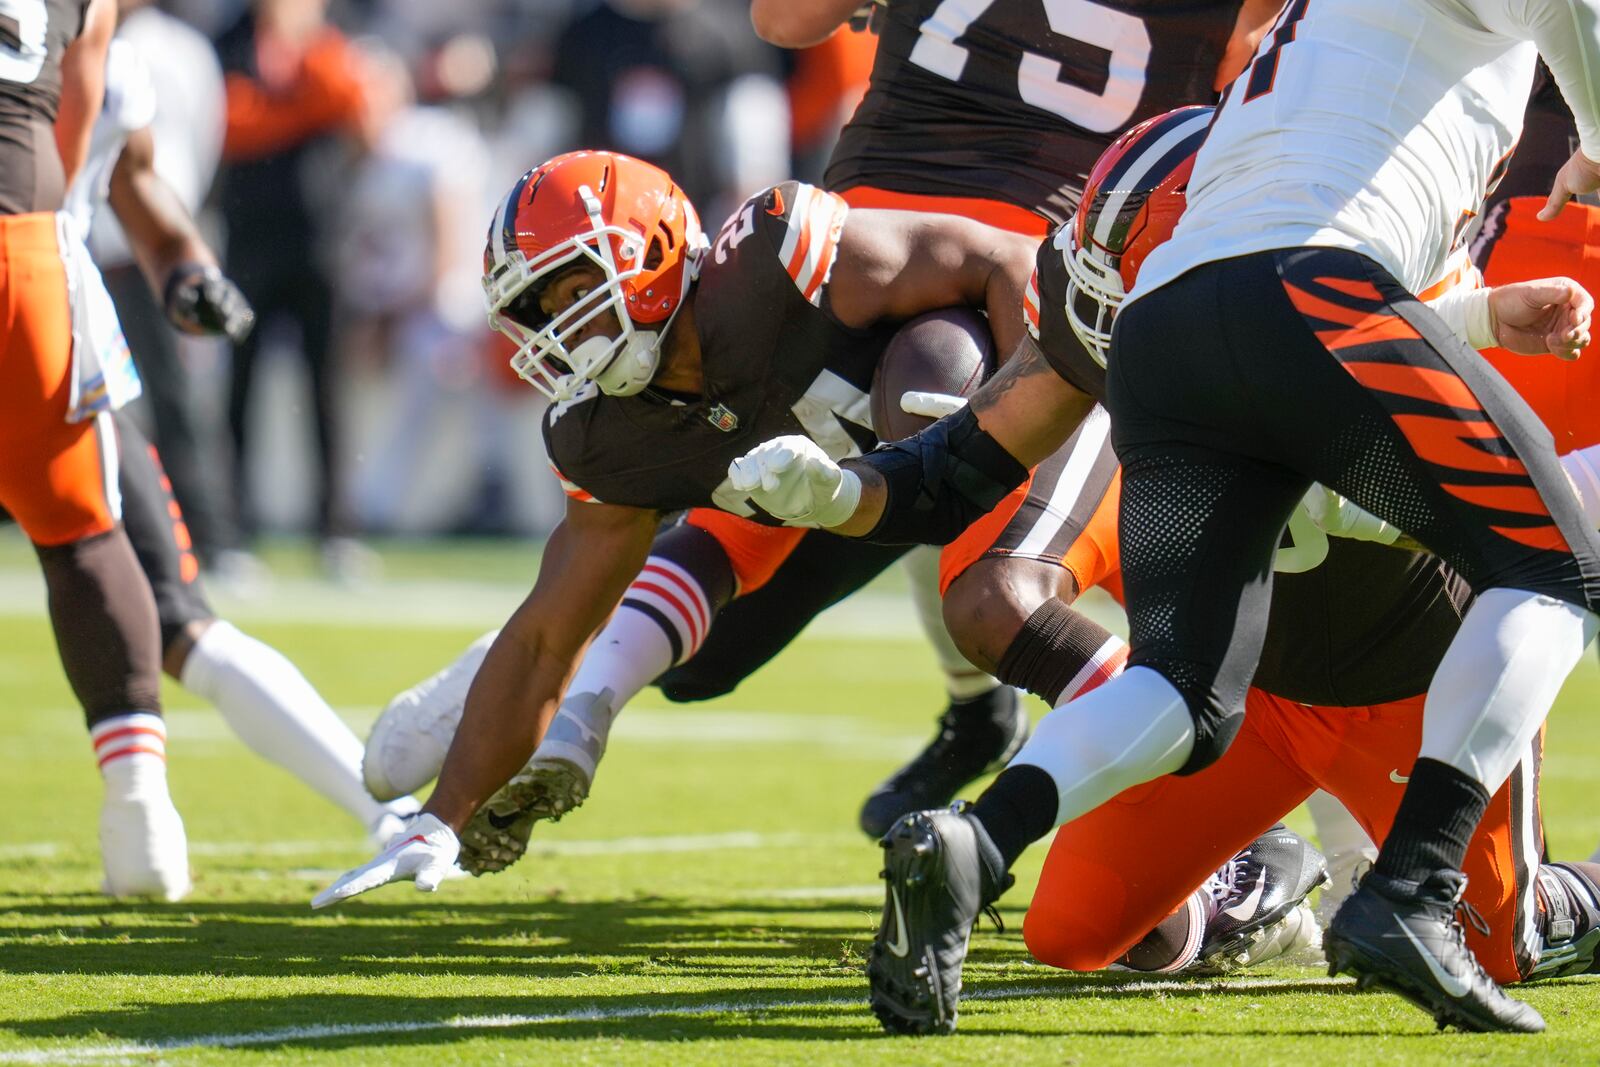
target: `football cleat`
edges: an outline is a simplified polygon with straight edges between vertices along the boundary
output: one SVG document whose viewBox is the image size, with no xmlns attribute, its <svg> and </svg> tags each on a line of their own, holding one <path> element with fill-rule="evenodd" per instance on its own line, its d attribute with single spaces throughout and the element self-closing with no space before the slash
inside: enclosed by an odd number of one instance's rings
<svg viewBox="0 0 1600 1067">
<path fill-rule="evenodd" d="M 1431 1014 L 1441 1029 L 1451 1024 L 1468 1031 L 1542 1032 L 1546 1025 L 1536 1009 L 1510 997 L 1490 978 L 1465 942 L 1464 932 L 1456 914 L 1467 880 L 1460 871 L 1446 870 L 1435 872 L 1416 887 L 1370 872 L 1341 908 L 1323 937 L 1330 975 L 1351 974 L 1360 988 L 1387 988 Z"/>
<path fill-rule="evenodd" d="M 1015 688 L 1000 686 L 972 700 L 951 703 L 939 720 L 939 733 L 921 752 L 873 790 L 861 808 L 858 819 L 861 829 L 875 839 L 881 838 L 906 813 L 947 806 L 964 787 L 981 776 L 999 771 L 1018 753 L 1029 736 L 1029 717 Z"/>
<path fill-rule="evenodd" d="M 1197 961 L 1188 969 L 1197 973 L 1220 973 L 1263 961 L 1290 949 L 1301 924 L 1296 918 L 1293 931 L 1272 929 L 1293 915 L 1313 890 L 1329 877 L 1322 854 L 1304 838 L 1280 824 L 1263 834 L 1216 872 L 1206 884 L 1212 900 Z M 1280 951 L 1269 954 L 1270 944 L 1288 938 Z"/>
<path fill-rule="evenodd" d="M 472 643 L 459 658 L 434 675 L 392 698 L 370 731 L 362 762 L 363 781 L 373 797 L 383 802 L 411 794 L 437 777 L 462 716 L 467 691 L 498 631 L 489 632 Z"/>
<path fill-rule="evenodd" d="M 893 1033 L 916 1035 L 953 1032 L 956 1027 L 962 970 L 974 921 L 1012 884 L 1013 878 L 1002 871 L 1002 859 L 979 822 L 958 807 L 909 813 L 896 822 L 880 843 L 885 852 L 886 902 L 867 966 L 871 1007 L 883 1027 Z"/>
<path fill-rule="evenodd" d="M 556 820 L 580 806 L 588 796 L 616 714 L 615 696 L 610 689 L 567 696 L 528 764 L 483 804 L 461 833 L 460 868 L 474 875 L 499 872 L 514 863 L 525 853 L 534 823 L 543 820 Z"/>
<path fill-rule="evenodd" d="M 1539 980 L 1600 972 L 1600 906 L 1588 878 L 1572 865 L 1559 864 L 1542 864 L 1536 877 L 1540 914 L 1541 949 L 1537 963 L 1523 980 Z"/>
<path fill-rule="evenodd" d="M 185 829 L 181 817 L 163 787 L 158 793 L 150 790 L 135 796 L 114 798 L 108 793 L 101 810 L 99 832 L 105 876 L 102 890 L 112 897 L 150 897 L 173 902 L 186 896 L 191 888 Z"/>
<path fill-rule="evenodd" d="M 1176 973 L 1198 975 L 1224 975 L 1276 960 L 1309 965 L 1322 959 L 1322 929 L 1310 905 L 1300 902 L 1283 918 L 1258 929 L 1252 937 L 1233 952 L 1212 954 L 1181 969 Z"/>
</svg>

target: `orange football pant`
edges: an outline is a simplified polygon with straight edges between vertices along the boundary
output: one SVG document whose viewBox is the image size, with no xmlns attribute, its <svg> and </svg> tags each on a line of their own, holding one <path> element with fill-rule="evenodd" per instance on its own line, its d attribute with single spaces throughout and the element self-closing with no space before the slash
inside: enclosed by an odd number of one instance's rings
<svg viewBox="0 0 1600 1067">
<path fill-rule="evenodd" d="M 72 371 L 72 331 L 66 275 L 58 245 L 54 213 L 41 212 L 0 218 L 0 415 L 0 505 L 10 512 L 30 539 L 43 546 L 63 545 L 112 529 L 115 524 L 115 447 L 109 426 L 100 431 L 104 418 L 66 423 Z"/>
</svg>

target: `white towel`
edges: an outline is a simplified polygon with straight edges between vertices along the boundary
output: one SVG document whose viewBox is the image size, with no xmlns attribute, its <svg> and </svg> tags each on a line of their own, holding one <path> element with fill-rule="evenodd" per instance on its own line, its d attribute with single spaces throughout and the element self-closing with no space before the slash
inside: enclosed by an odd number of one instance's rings
<svg viewBox="0 0 1600 1067">
<path fill-rule="evenodd" d="M 70 214 L 56 212 L 58 242 L 66 272 L 73 335 L 72 376 L 67 422 L 79 422 L 105 411 L 113 411 L 141 396 L 142 386 L 110 295 L 87 249 L 84 235 Z"/>
</svg>

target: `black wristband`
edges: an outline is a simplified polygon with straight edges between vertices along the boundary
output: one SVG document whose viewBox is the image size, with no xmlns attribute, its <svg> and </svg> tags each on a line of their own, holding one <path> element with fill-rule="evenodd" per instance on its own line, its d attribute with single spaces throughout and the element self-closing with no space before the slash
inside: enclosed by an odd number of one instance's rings
<svg viewBox="0 0 1600 1067">
<path fill-rule="evenodd" d="M 876 470 L 886 482 L 886 497 L 883 515 L 865 539 L 886 544 L 945 544 L 959 536 L 972 523 L 991 510 L 1027 479 L 1028 471 L 980 426 L 969 406 L 938 421 L 913 437 L 882 445 L 859 461 Z"/>
</svg>

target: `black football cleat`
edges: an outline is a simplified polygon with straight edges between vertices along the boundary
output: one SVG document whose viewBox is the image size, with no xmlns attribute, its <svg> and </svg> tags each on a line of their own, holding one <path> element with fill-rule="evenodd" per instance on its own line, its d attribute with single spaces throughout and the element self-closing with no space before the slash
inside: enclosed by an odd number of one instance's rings
<svg viewBox="0 0 1600 1067">
<path fill-rule="evenodd" d="M 1533 969 L 1524 978 L 1525 982 L 1600 972 L 1600 904 L 1596 900 L 1596 889 L 1582 870 L 1566 863 L 1542 864 L 1536 877 L 1536 886 L 1540 908 L 1541 952 Z"/>
<path fill-rule="evenodd" d="M 880 842 L 885 852 L 886 897 L 881 923 L 870 952 L 867 968 L 871 1007 L 884 1028 L 891 1033 L 917 1035 L 953 1032 L 956 1027 L 962 970 L 974 921 L 1014 880 L 1002 870 L 1001 858 L 979 822 L 956 808 L 914 812 L 899 819 Z"/>
<path fill-rule="evenodd" d="M 939 721 L 939 733 L 921 752 L 873 790 L 858 814 L 860 829 L 875 839 L 882 838 L 903 814 L 947 806 L 965 786 L 983 775 L 1000 771 L 1019 751 L 1029 736 L 1029 717 L 1016 690 L 1003 684 L 971 701 L 951 702 Z"/>
<path fill-rule="evenodd" d="M 1291 917 L 1314 889 L 1326 882 L 1328 877 L 1324 856 L 1304 838 L 1280 824 L 1268 830 L 1226 864 L 1206 883 L 1213 901 L 1196 962 L 1185 970 L 1197 973 L 1223 973 L 1267 960 L 1273 946 L 1272 956 L 1283 954 L 1296 939 L 1291 937 L 1280 946 L 1266 945 L 1275 925 Z M 1297 927 L 1304 923 L 1304 916 L 1294 916 Z"/>
<path fill-rule="evenodd" d="M 1467 879 L 1460 871 L 1446 870 L 1433 873 L 1419 885 L 1400 882 L 1371 871 L 1342 906 L 1323 937 L 1330 975 L 1351 974 L 1361 989 L 1376 987 L 1390 990 L 1430 1013 L 1441 1029 L 1451 1024 L 1467 1031 L 1541 1033 L 1546 1025 L 1536 1009 L 1506 995 L 1484 970 L 1468 946 L 1456 914 Z"/>
</svg>

